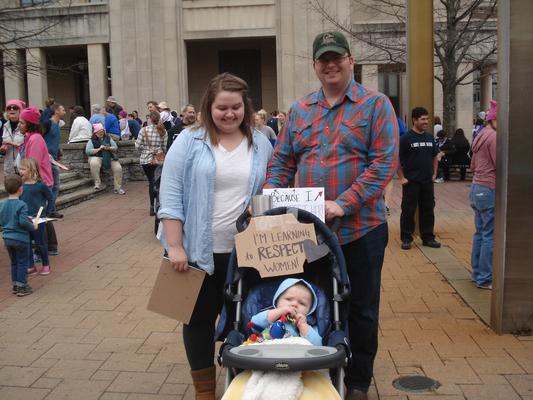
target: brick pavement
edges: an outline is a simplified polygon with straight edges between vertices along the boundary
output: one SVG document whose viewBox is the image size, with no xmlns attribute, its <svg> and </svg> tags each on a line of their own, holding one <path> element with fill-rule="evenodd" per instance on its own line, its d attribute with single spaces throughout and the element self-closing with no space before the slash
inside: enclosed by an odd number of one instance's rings
<svg viewBox="0 0 533 400">
<path fill-rule="evenodd" d="M 157 270 L 161 251 L 152 234 L 152 222 L 147 216 L 146 185 L 130 183 L 127 197 L 108 196 L 65 211 L 66 219 L 59 223 L 62 255 L 53 259 L 57 266 L 49 278 L 31 278 L 38 288 L 33 295 L 17 299 L 7 295 L 5 286 L 1 287 L 3 309 L 0 313 L 0 399 L 40 400 L 75 399 L 123 400 L 192 399 L 193 395 L 182 344 L 180 324 L 147 311 L 146 304 Z M 390 225 L 391 236 L 383 272 L 380 335 L 380 347 L 375 369 L 375 382 L 370 391 L 370 399 L 424 399 L 437 398 L 443 400 L 470 399 L 533 399 L 533 337 L 496 336 L 462 300 L 427 256 L 416 247 L 408 252 L 400 250 L 398 218 L 399 189 L 396 188 Z M 472 217 L 465 200 L 468 187 L 460 182 L 437 186 L 437 233 L 446 245 L 445 249 L 467 264 Z M 394 389 L 391 384 L 396 377 L 408 374 L 423 374 L 438 380 L 442 384 L 434 393 L 408 394 Z M 73 251 L 80 247 L 79 234 L 85 232 L 92 237 L 86 241 L 92 248 L 83 253 Z M 93 227 L 90 217 L 101 210 L 106 222 Z M 116 212 L 121 217 L 111 223 Z M 0 269 L 7 269 L 3 260 Z"/>
</svg>

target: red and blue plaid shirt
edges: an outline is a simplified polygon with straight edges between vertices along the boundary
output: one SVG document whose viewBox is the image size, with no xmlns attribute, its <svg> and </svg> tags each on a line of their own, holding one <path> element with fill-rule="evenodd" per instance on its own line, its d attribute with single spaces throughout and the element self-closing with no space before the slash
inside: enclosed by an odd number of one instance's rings
<svg viewBox="0 0 533 400">
<path fill-rule="evenodd" d="M 341 245 L 356 240 L 386 221 L 383 191 L 395 172 L 398 161 L 398 127 L 395 112 L 388 98 L 383 94 L 369 90 L 352 80 L 343 97 L 332 107 L 327 103 L 322 89 L 312 93 L 294 103 L 291 107 L 285 124 L 276 144 L 273 156 L 269 164 L 265 187 L 286 187 L 292 183 L 296 175 L 295 187 L 325 187 L 325 200 L 334 200 L 342 207 L 345 213 L 338 234 Z"/>
</svg>

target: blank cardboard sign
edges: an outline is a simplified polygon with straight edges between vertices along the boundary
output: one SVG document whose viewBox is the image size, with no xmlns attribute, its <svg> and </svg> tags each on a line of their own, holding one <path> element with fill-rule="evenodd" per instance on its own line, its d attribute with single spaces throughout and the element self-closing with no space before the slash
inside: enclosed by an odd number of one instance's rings
<svg viewBox="0 0 533 400">
<path fill-rule="evenodd" d="M 163 258 L 157 278 L 146 309 L 187 324 L 190 320 L 193 311 L 205 276 L 205 272 L 196 268 L 190 267 L 188 271 L 184 272 L 176 272 L 167 258 Z"/>
<path fill-rule="evenodd" d="M 304 244 L 308 240 L 316 245 L 316 235 L 313 223 L 305 224 L 298 222 L 292 214 L 270 216 L 253 217 L 247 229 L 235 236 L 235 242 L 237 253 L 238 266 L 255 268 L 259 273 L 261 277 L 268 277 L 297 274 L 303 272 L 303 266 L 306 259 Z"/>
</svg>

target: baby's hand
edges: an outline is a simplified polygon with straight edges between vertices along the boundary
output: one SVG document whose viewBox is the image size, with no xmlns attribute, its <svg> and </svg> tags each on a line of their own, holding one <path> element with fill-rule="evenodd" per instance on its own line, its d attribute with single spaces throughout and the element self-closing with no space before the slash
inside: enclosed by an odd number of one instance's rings
<svg viewBox="0 0 533 400">
<path fill-rule="evenodd" d="M 283 306 L 269 311 L 267 315 L 267 318 L 269 322 L 274 322 L 278 320 L 283 316 L 288 315 L 289 315 L 295 318 L 296 314 L 293 308 L 289 306 Z"/>
<path fill-rule="evenodd" d="M 301 336 L 305 336 L 308 334 L 309 330 L 309 326 L 307 322 L 306 317 L 306 316 L 300 313 L 296 315 L 296 325 L 299 331 Z"/>
</svg>

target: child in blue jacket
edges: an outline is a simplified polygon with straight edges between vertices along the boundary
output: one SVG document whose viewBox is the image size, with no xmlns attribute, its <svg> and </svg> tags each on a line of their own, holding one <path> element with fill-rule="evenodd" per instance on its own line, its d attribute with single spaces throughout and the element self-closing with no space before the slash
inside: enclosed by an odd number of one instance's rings
<svg viewBox="0 0 533 400">
<path fill-rule="evenodd" d="M 22 193 L 22 181 L 19 175 L 7 175 L 4 181 L 5 189 L 8 194 L 8 199 L 0 205 L 0 225 L 3 229 L 3 239 L 9 255 L 11 263 L 11 271 L 13 286 L 13 293 L 20 297 L 28 295 L 32 293 L 32 289 L 27 282 L 27 269 L 29 265 L 28 258 L 28 248 L 30 241 L 30 237 L 29 232 L 34 231 L 36 227 L 30 221 L 28 217 L 28 209 L 26 203 L 18 199 Z"/>
</svg>

